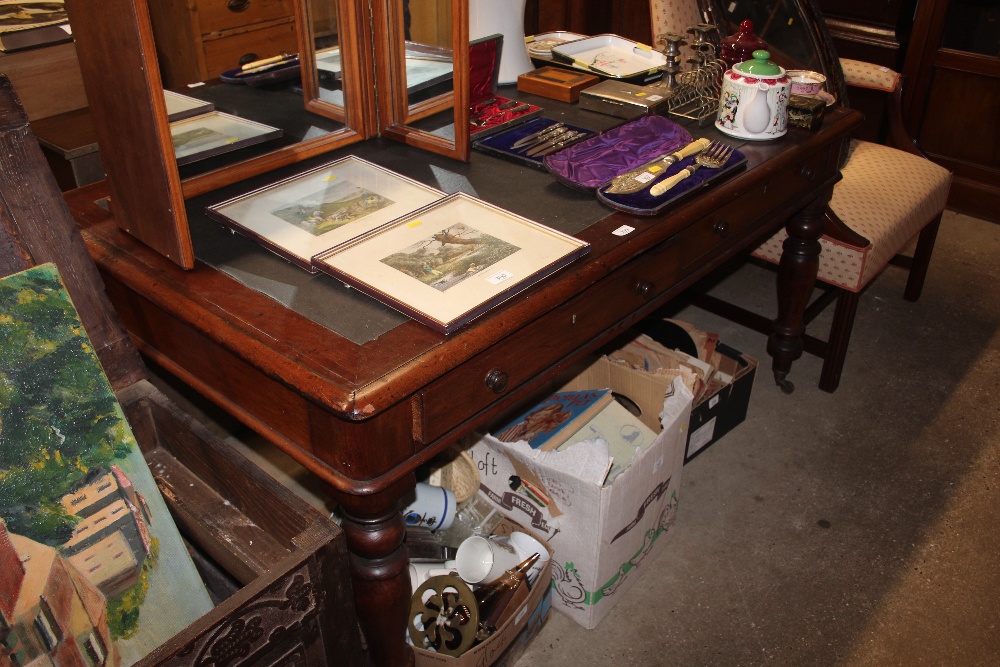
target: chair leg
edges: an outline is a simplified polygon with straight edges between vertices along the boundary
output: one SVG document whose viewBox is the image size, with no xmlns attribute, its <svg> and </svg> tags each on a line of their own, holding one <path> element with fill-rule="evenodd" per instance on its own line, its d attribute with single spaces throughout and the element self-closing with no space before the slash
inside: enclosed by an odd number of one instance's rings
<svg viewBox="0 0 1000 667">
<path fill-rule="evenodd" d="M 909 301 L 917 301 L 920 297 L 925 280 L 941 220 L 942 215 L 940 212 L 937 217 L 927 224 L 920 233 L 918 239 L 904 293 L 904 298 Z"/>
<path fill-rule="evenodd" d="M 840 380 L 845 361 L 860 294 L 846 290 L 840 290 L 835 309 L 819 384 L 821 390 L 831 393 L 835 391 L 839 385 Z"/>
</svg>

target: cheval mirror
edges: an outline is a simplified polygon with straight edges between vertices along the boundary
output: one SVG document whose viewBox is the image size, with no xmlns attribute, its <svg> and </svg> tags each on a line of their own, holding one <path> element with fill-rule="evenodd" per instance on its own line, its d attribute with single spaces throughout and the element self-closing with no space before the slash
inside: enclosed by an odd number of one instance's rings
<svg viewBox="0 0 1000 667">
<path fill-rule="evenodd" d="M 468 127 L 468 0 L 228 0 L 224 2 L 165 0 L 104 0 L 97 9 L 83 0 L 65 0 L 108 182 L 111 209 L 119 226 L 178 265 L 192 269 L 195 260 L 184 200 L 378 135 L 460 160 L 469 160 L 468 134 L 453 130 Z M 216 127 L 208 121 L 246 126 L 248 138 L 223 130 L 236 147 L 220 145 L 189 157 L 183 152 L 194 145 L 205 147 Z M 207 114 L 169 123 L 167 99 L 176 94 L 206 104 Z M 420 24 L 448 25 L 435 36 L 412 41 L 415 16 Z"/>
</svg>

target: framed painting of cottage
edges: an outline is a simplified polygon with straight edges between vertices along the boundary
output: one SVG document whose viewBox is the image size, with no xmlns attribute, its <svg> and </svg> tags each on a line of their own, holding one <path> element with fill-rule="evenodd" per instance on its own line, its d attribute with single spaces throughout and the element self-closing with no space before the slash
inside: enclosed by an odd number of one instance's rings
<svg viewBox="0 0 1000 667">
<path fill-rule="evenodd" d="M 153 479 L 54 264 L 45 264 L 0 280 L 0 610 L 4 639 L 0 663 L 70 665 L 131 665 L 209 611 L 213 606 Z"/>
</svg>

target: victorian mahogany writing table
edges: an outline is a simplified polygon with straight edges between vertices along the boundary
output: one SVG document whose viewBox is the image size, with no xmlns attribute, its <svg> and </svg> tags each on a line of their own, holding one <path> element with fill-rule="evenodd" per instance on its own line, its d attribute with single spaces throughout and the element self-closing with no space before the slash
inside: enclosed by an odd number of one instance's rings
<svg viewBox="0 0 1000 667">
<path fill-rule="evenodd" d="M 835 109 L 818 132 L 793 131 L 772 142 L 735 143 L 748 157 L 747 169 L 653 218 L 609 212 L 591 194 L 573 191 L 540 172 L 477 153 L 467 165 L 375 139 L 349 148 L 349 152 L 447 191 L 461 190 L 592 243 L 589 255 L 447 337 L 411 321 L 327 277 L 307 273 L 201 216 L 203 207 L 292 173 L 277 173 L 188 201 L 198 265 L 186 272 L 128 236 L 98 202 L 107 191 L 98 183 L 67 194 L 68 200 L 120 316 L 141 351 L 266 437 L 327 483 L 344 510 L 356 604 L 374 665 L 401 665 L 413 660 L 404 633 L 410 588 L 399 499 L 414 487 L 414 469 L 461 438 L 536 398 L 578 362 L 731 258 L 748 250 L 786 223 L 790 232 L 779 273 L 778 316 L 769 345 L 775 376 L 781 382 L 802 350 L 802 313 L 815 278 L 824 206 L 837 179 L 841 147 L 862 117 L 855 111 Z M 568 111 L 547 115 L 593 128 L 612 119 L 586 112 Z M 690 124 L 692 135 L 719 138 L 711 124 L 703 129 Z M 622 237 L 611 233 L 625 225 L 635 229 Z M 322 162 L 347 154 L 339 150 Z"/>
</svg>

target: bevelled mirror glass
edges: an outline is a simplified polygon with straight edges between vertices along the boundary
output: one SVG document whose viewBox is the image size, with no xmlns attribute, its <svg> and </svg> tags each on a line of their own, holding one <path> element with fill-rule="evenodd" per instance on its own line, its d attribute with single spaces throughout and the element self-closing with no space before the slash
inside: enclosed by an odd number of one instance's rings
<svg viewBox="0 0 1000 667">
<path fill-rule="evenodd" d="M 177 163 L 186 197 L 261 170 L 288 161 L 296 161 L 312 146 L 329 151 L 332 142 L 349 141 L 362 133 L 351 126 L 347 109 L 352 77 L 357 68 L 342 63 L 353 58 L 354 41 L 342 39 L 342 22 L 352 13 L 337 0 L 245 0 L 170 2 L 148 0 L 148 4 Z M 171 101 L 190 107 L 200 100 L 207 106 L 181 117 L 171 115 Z"/>
</svg>

